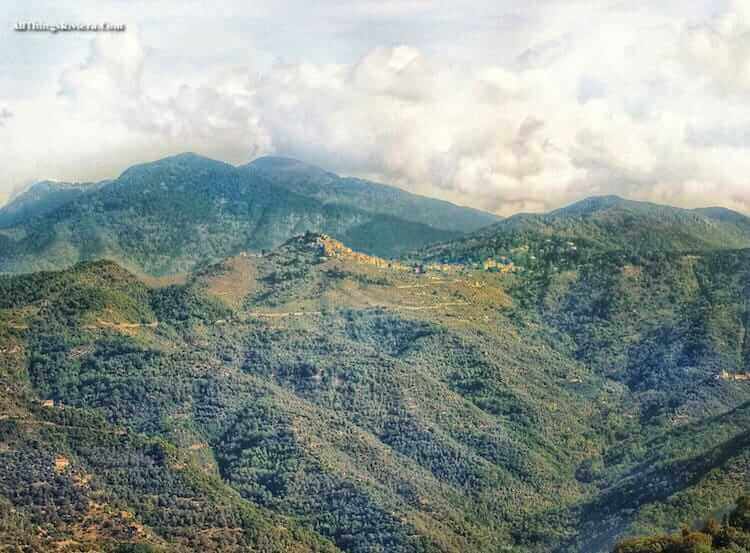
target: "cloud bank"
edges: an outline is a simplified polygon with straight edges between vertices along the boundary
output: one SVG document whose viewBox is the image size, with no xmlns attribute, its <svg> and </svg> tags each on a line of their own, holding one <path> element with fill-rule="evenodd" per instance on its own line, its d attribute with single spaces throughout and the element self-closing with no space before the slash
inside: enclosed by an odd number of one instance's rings
<svg viewBox="0 0 750 553">
<path fill-rule="evenodd" d="M 538 7 L 506 12 L 481 22 L 508 36 L 491 39 L 465 19 L 455 23 L 455 57 L 446 56 L 452 41 L 440 33 L 417 41 L 419 26 L 396 33 L 391 29 L 410 14 L 439 30 L 455 21 L 426 2 L 356 4 L 356 10 L 320 31 L 334 42 L 362 43 L 336 32 L 357 28 L 355 22 L 386 20 L 392 44 L 368 44 L 354 57 L 336 51 L 305 60 L 303 43 L 294 62 L 268 57 L 256 45 L 226 61 L 203 60 L 195 67 L 179 66 L 179 43 L 160 44 L 146 26 L 130 25 L 127 34 L 89 38 L 77 61 L 60 64 L 35 95 L 0 97 L 0 160 L 6 168 L 4 191 L 34 179 L 91 180 L 114 176 L 130 164 L 188 150 L 236 163 L 271 153 L 293 156 L 335 171 L 393 183 L 403 188 L 504 214 L 551 209 L 590 195 L 611 193 L 685 206 L 724 205 L 750 213 L 750 101 L 750 11 L 744 2 L 729 3 L 716 12 L 661 10 L 639 3 L 542 2 Z M 242 45 L 243 27 L 225 42 Z M 261 13 L 256 18 L 275 18 L 276 14 Z M 486 52 L 497 47 L 497 57 Z"/>
</svg>

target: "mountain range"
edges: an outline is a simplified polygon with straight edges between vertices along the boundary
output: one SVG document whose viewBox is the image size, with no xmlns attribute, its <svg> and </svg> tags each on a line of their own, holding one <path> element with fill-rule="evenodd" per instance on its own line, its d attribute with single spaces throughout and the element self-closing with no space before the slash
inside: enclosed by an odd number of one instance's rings
<svg viewBox="0 0 750 553">
<path fill-rule="evenodd" d="M 0 276 L 0 470 L 0 541 L 38 551 L 239 551 L 605 553 L 623 538 L 701 526 L 711 516 L 736 515 L 735 500 L 750 489 L 750 218 L 722 208 L 688 210 L 610 197 L 591 198 L 551 213 L 498 218 L 364 181 L 345 179 L 289 159 L 265 158 L 237 168 L 187 154 L 130 169 L 112 181 L 65 191 L 47 203 L 42 192 L 20 197 L 1 212 L 30 214 L 2 225 L 2 270 L 26 274 Z M 616 547 L 619 553 L 667 551 L 665 543 L 692 547 L 688 531 L 682 538 L 632 539 Z M 674 551 L 716 551 L 727 531 L 715 529 L 700 536 L 702 548 Z M 360 231 L 394 225 L 386 235 L 366 231 L 365 247 L 352 247 Z M 739 533 L 729 551 L 744 551 Z"/>
<path fill-rule="evenodd" d="M 36 184 L 0 210 L 0 272 L 26 272 L 67 267 L 78 261 L 105 258 L 115 260 L 137 272 L 160 275 L 189 271 L 200 263 L 216 261 L 243 250 L 259 251 L 276 247 L 292 236 L 309 230 L 330 233 L 362 251 L 390 257 L 435 241 L 451 239 L 497 220 L 495 215 L 408 193 L 388 186 L 357 179 L 345 179 L 304 164 L 281 158 L 263 158 L 239 167 L 187 153 L 132 167 L 115 179 L 91 185 L 56 184 L 45 182 Z"/>
<path fill-rule="evenodd" d="M 691 252 L 750 248 L 750 218 L 740 213 L 724 208 L 684 209 L 651 203 L 628 200 L 615 196 L 600 196 L 585 199 L 563 208 L 544 214 L 518 214 L 446 243 L 432 245 L 419 255 L 432 259 L 459 260 L 478 260 L 521 245 L 561 242 L 573 242 L 579 254 L 591 254 L 612 251 L 618 251 L 634 255 L 649 254 L 661 251 L 678 251 Z"/>
</svg>

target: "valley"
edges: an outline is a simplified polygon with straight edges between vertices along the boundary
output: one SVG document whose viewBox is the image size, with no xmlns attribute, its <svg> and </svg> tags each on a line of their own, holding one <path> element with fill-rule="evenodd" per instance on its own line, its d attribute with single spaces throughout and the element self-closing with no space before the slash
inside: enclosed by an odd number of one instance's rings
<svg viewBox="0 0 750 553">
<path fill-rule="evenodd" d="M 132 470 L 165 470 L 167 488 L 152 491 L 160 505 L 187 474 L 235 499 L 226 509 L 256 509 L 259 523 L 286 516 L 321 544 L 345 551 L 607 551 L 622 534 L 656 531 L 725 507 L 746 487 L 748 469 L 746 420 L 750 398 L 748 383 L 716 376 L 747 370 L 747 356 L 740 340 L 746 315 L 735 299 L 747 282 L 747 251 L 734 250 L 696 255 L 668 251 L 634 261 L 618 253 L 602 252 L 574 264 L 563 251 L 542 270 L 505 271 L 448 260 L 418 264 L 363 255 L 327 236 L 307 232 L 264 254 L 242 253 L 194 272 L 183 284 L 148 285 L 110 261 L 89 262 L 64 271 L 0 278 L 3 338 L 13 346 L 3 353 L 3 381 L 17 415 L 4 420 L 2 465 L 16 472 L 22 458 L 47 478 L 79 478 L 83 470 L 100 494 L 144 529 L 128 538 L 151 547 L 194 547 L 194 539 L 169 524 L 170 510 L 149 511 L 135 499 L 135 481 L 114 485 L 108 469 L 71 441 L 72 435 L 106 425 L 122 440 L 155 440 L 170 452 L 157 458 L 135 457 Z M 47 530 L 33 539 L 82 543 L 75 527 L 90 519 L 66 510 L 51 488 L 44 513 L 24 509 L 25 493 L 7 481 L 1 492 L 19 525 L 35 522 Z M 206 518 L 206 531 L 195 532 L 206 550 L 251 543 L 253 533 L 241 524 L 225 528 Z M 120 544 L 123 535 L 98 529 L 93 543 Z M 24 428 L 49 426 L 55 430 L 28 443 Z M 62 472 L 52 461 L 60 455 L 69 461 Z M 74 428 L 56 421 L 79 418 Z M 54 407 L 39 407 L 41 400 L 54 400 Z M 192 520 L 199 516 L 179 507 Z"/>
</svg>

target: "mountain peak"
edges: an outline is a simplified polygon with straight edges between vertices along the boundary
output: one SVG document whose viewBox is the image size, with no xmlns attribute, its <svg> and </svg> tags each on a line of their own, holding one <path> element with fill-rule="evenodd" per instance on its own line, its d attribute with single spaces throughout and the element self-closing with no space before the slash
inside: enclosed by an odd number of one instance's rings
<svg viewBox="0 0 750 553">
<path fill-rule="evenodd" d="M 648 254 L 654 252 L 690 252 L 749 248 L 750 244 L 750 218 L 736 212 L 721 208 L 688 209 L 608 195 L 591 197 L 545 214 L 518 214 L 465 237 L 460 241 L 431 247 L 426 254 L 427 258 L 450 261 L 463 260 L 477 260 L 489 255 L 510 256 L 514 253 L 529 248 L 538 248 L 532 255 L 536 259 L 541 259 L 547 244 L 554 241 L 571 246 L 571 252 L 580 252 L 585 249 L 598 252 L 611 251 Z"/>
<path fill-rule="evenodd" d="M 437 229 L 453 232 L 469 232 L 494 223 L 501 219 L 496 215 L 470 208 L 461 207 L 442 200 L 420 196 L 394 186 L 352 177 L 343 177 L 310 164 L 292 158 L 276 156 L 263 156 L 242 167 L 242 168 L 292 192 L 303 196 L 312 197 L 327 205 L 336 204 L 349 206 L 366 211 L 385 214 L 431 226 Z"/>
<path fill-rule="evenodd" d="M 46 179 L 44 180 L 35 181 L 22 188 L 13 194 L 7 204 L 9 204 L 23 197 L 31 195 L 47 193 L 52 190 L 65 189 L 83 186 L 82 184 L 76 184 L 68 182 Z"/>
<path fill-rule="evenodd" d="M 281 173 L 287 175 L 305 175 L 311 177 L 323 177 L 336 178 L 336 175 L 317 166 L 301 161 L 297 159 L 283 156 L 261 156 L 244 166 L 249 169 L 263 172 L 267 172 Z"/>
<path fill-rule="evenodd" d="M 600 195 L 598 196 L 593 196 L 583 199 L 561 208 L 550 212 L 550 215 L 586 215 L 605 210 L 615 208 L 635 208 L 640 207 L 655 206 L 655 204 L 651 204 L 644 202 L 629 200 L 617 195 Z"/>
<path fill-rule="evenodd" d="M 88 183 L 73 183 L 48 180 L 41 180 L 33 183 L 12 196 L 8 202 L 0 208 L 0 227 L 4 227 L 48 213 L 61 206 L 94 189 L 95 185 Z"/>
<path fill-rule="evenodd" d="M 123 171 L 119 178 L 120 178 L 167 169 L 189 170 L 212 169 L 226 170 L 234 167 L 230 164 L 191 152 L 185 152 L 152 161 L 134 165 Z"/>
</svg>

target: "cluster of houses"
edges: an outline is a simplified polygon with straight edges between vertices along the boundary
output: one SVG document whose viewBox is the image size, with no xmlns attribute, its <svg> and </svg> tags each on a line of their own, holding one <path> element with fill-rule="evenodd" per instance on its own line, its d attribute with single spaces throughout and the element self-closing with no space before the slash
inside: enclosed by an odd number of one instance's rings
<svg viewBox="0 0 750 553">
<path fill-rule="evenodd" d="M 307 239 L 312 241 L 311 243 L 320 248 L 321 252 L 323 258 L 336 258 L 345 259 L 382 268 L 388 268 L 397 270 L 418 272 L 416 266 L 408 266 L 395 261 L 390 261 L 385 259 L 354 251 L 339 241 L 334 239 L 326 234 L 316 235 L 311 234 Z M 420 265 L 423 269 L 419 269 L 423 271 L 424 267 Z"/>
<path fill-rule="evenodd" d="M 510 257 L 506 256 L 496 256 L 485 259 L 480 265 L 483 270 L 489 272 L 497 272 L 504 273 L 519 272 L 524 270 L 524 268 L 516 265 Z M 555 245 L 551 239 L 548 239 L 544 242 L 549 245 L 559 254 L 568 254 L 573 255 L 578 251 L 578 247 L 573 241 L 568 241 L 561 245 L 559 244 Z M 510 251 L 515 254 L 519 254 L 533 265 L 537 261 L 537 257 L 529 252 L 530 249 L 528 245 L 523 245 Z M 543 250 L 550 251 L 550 247 L 543 247 Z"/>
<path fill-rule="evenodd" d="M 747 372 L 743 373 L 730 373 L 724 370 L 715 377 L 715 378 L 730 381 L 750 381 L 750 373 Z"/>
<path fill-rule="evenodd" d="M 355 251 L 328 235 L 309 232 L 304 235 L 299 236 L 295 239 L 308 245 L 319 248 L 321 259 L 332 258 L 346 259 L 378 267 L 413 273 L 418 275 L 433 272 L 452 273 L 467 269 L 466 265 L 442 263 L 419 263 L 405 264 L 398 261 L 385 259 Z M 485 272 L 508 273 L 520 272 L 524 268 L 517 266 L 510 257 L 503 255 L 489 257 L 480 263 L 475 264 L 474 268 L 484 270 Z M 529 245 L 525 245 L 513 250 L 527 255 L 528 259 L 533 262 L 537 259 L 534 255 L 528 255 Z M 569 253 L 578 250 L 574 242 L 566 242 L 564 247 Z M 249 256 L 248 252 L 243 252 L 242 256 Z"/>
<path fill-rule="evenodd" d="M 507 273 L 516 271 L 516 268 L 513 262 L 507 256 L 501 256 L 497 259 L 493 258 L 488 258 L 482 263 L 482 267 L 485 271 L 494 272 Z"/>
<path fill-rule="evenodd" d="M 394 260 L 389 260 L 355 251 L 327 235 L 323 234 L 315 237 L 313 243 L 321 248 L 322 258 L 337 258 L 351 260 L 356 262 L 375 266 L 381 268 L 385 268 L 417 274 L 424 274 L 429 271 L 450 272 L 458 270 L 461 266 L 446 264 L 431 264 L 415 263 L 410 265 L 404 264 Z"/>
<path fill-rule="evenodd" d="M 18 353 L 22 351 L 22 350 L 21 346 L 15 344 L 7 347 L 0 348 L 0 354 L 6 354 L 10 355 Z"/>
</svg>

